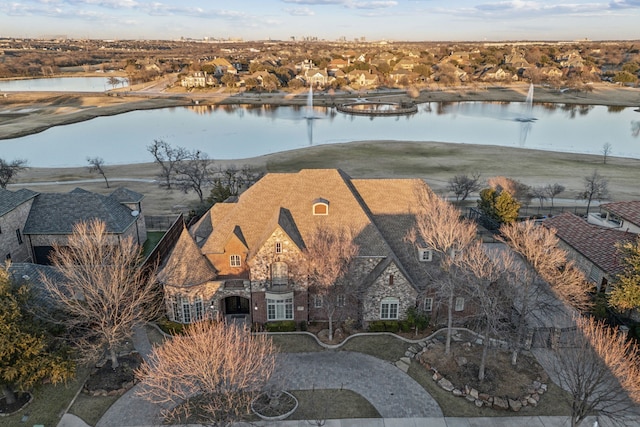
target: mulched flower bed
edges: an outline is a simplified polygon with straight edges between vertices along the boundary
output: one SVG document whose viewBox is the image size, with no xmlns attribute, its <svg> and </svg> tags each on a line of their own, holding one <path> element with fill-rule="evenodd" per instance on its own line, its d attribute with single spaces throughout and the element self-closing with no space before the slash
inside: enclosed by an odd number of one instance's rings
<svg viewBox="0 0 640 427">
<path fill-rule="evenodd" d="M 104 365 L 94 370 L 85 383 L 84 391 L 90 394 L 95 395 L 113 394 L 117 392 L 122 392 L 132 387 L 135 383 L 135 376 L 134 372 L 142 363 L 142 357 L 137 353 L 131 353 L 131 354 L 119 357 L 119 366 L 115 370 L 111 368 L 111 362 L 107 361 Z"/>
<path fill-rule="evenodd" d="M 19 411 L 23 408 L 30 402 L 32 397 L 31 394 L 24 392 L 26 393 L 16 393 L 16 402 L 12 404 L 7 404 L 4 395 L 0 399 L 0 416 L 7 416 Z"/>
</svg>

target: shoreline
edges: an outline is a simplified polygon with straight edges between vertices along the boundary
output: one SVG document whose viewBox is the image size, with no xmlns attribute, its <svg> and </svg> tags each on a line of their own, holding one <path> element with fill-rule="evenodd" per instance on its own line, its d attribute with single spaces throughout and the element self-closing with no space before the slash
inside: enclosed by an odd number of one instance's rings
<svg viewBox="0 0 640 427">
<path fill-rule="evenodd" d="M 134 111 L 198 105 L 227 105 L 234 104 L 257 105 L 307 105 L 307 91 L 303 90 L 296 93 L 234 93 L 221 90 L 215 92 L 194 90 L 189 92 L 177 89 L 168 92 L 155 90 L 152 86 L 148 92 L 144 86 L 135 87 L 131 90 L 117 89 L 106 93 L 68 92 L 4 92 L 0 99 L 0 140 L 17 138 L 42 132 L 52 127 L 72 124 L 100 117 L 122 114 Z M 314 95 L 314 105 L 330 107 L 359 98 L 388 102 L 412 102 L 418 104 L 433 102 L 524 102 L 529 84 L 513 84 L 508 86 L 448 88 L 429 87 L 412 96 L 405 90 L 375 90 L 351 93 L 334 93 L 320 92 Z M 604 105 L 613 108 L 640 107 L 640 89 L 603 84 L 595 84 L 590 92 L 562 91 L 544 86 L 536 87 L 533 103 L 552 103 L 586 105 Z"/>
</svg>

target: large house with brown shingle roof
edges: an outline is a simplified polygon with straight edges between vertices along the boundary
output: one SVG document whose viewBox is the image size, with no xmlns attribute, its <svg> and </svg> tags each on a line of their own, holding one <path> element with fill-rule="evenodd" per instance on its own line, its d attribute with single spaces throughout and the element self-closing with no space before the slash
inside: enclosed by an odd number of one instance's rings
<svg viewBox="0 0 640 427">
<path fill-rule="evenodd" d="M 565 213 L 548 219 L 542 223 L 546 227 L 555 230 L 556 236 L 560 239 L 561 245 L 568 252 L 569 256 L 584 273 L 587 278 L 596 285 L 598 291 L 606 291 L 608 283 L 617 275 L 623 272 L 623 266 L 615 244 L 635 241 L 637 235 L 617 229 L 608 228 L 587 223 L 584 219 L 571 213 Z"/>
<path fill-rule="evenodd" d="M 405 319 L 408 308 L 416 307 L 435 312 L 438 306 L 426 291 L 430 268 L 437 268 L 437 263 L 427 248 L 414 247 L 404 238 L 415 223 L 415 211 L 421 193 L 430 191 L 424 181 L 417 179 L 353 179 L 342 171 L 330 169 L 268 174 L 236 199 L 215 205 L 190 229 L 184 228 L 180 237 L 160 266 L 158 279 L 164 286 L 168 318 L 186 324 L 204 317 L 243 317 L 256 324 L 284 320 L 302 321 L 324 320 L 315 295 L 309 290 L 305 278 L 295 273 L 304 258 L 305 244 L 319 227 L 340 228 L 345 227 L 351 230 L 358 252 L 350 267 L 349 277 L 344 282 L 359 298 L 338 304 L 338 317 L 352 317 L 365 325 L 370 321 Z M 465 311 L 464 303 L 460 296 L 456 304 L 459 314 Z"/>
</svg>

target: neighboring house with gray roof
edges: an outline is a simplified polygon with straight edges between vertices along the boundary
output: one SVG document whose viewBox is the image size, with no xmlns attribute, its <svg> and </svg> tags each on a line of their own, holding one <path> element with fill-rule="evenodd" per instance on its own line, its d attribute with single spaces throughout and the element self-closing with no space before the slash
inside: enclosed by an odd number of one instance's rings
<svg viewBox="0 0 640 427">
<path fill-rule="evenodd" d="M 14 262 L 33 262 L 47 265 L 49 253 L 55 243 L 64 245 L 68 236 L 73 232 L 74 225 L 82 221 L 97 219 L 104 221 L 107 227 L 107 231 L 117 239 L 129 236 L 142 245 L 146 239 L 146 229 L 142 212 L 142 195 L 130 190 L 119 188 L 107 196 L 77 188 L 68 193 L 38 193 L 24 189 L 13 192 L 6 190 L 0 190 L 0 224 L 2 228 L 0 236 L 0 249 L 5 259 L 7 253 Z"/>
<path fill-rule="evenodd" d="M 623 266 L 616 245 L 637 240 L 637 235 L 616 229 L 590 224 L 582 218 L 570 213 L 564 213 L 548 219 L 541 223 L 546 227 L 554 230 L 561 243 L 561 247 L 567 251 L 569 256 L 583 272 L 590 282 L 594 283 L 599 291 L 608 291 L 608 284 L 619 274 L 623 272 Z"/>
<path fill-rule="evenodd" d="M 32 204 L 38 193 L 27 189 L 22 189 L 15 191 L 0 189 L 0 261 L 7 260 L 15 262 L 31 261 L 31 256 L 29 248 L 24 239 L 23 231 L 27 217 L 31 209 Z"/>
<path fill-rule="evenodd" d="M 410 307 L 426 308 L 436 318 L 438 306 L 446 314 L 446 309 L 434 302 L 428 271 L 437 268 L 437 261 L 427 248 L 414 247 L 404 238 L 415 223 L 415 210 L 419 204 L 420 193 L 431 191 L 423 181 L 418 179 L 353 179 L 340 170 L 301 170 L 297 173 L 272 173 L 265 176 L 235 200 L 214 205 L 190 230 L 184 229 L 179 239 L 160 266 L 158 279 L 164 286 L 168 318 L 179 322 L 188 323 L 206 316 L 225 317 L 245 317 L 253 323 L 263 323 L 282 320 L 305 321 L 322 321 L 326 318 L 306 280 L 297 272 L 304 258 L 305 244 L 319 227 L 340 228 L 345 227 L 351 230 L 359 252 L 350 267 L 349 277 L 342 280 L 348 298 L 339 306 L 337 318 L 352 317 L 366 323 L 378 320 L 403 320 Z M 457 314 L 464 316 L 466 309 L 460 295 Z"/>
</svg>

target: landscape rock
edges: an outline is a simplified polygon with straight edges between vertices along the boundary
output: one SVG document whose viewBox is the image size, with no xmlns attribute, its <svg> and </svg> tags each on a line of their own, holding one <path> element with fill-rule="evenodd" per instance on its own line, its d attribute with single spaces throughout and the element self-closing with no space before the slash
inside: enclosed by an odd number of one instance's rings
<svg viewBox="0 0 640 427">
<path fill-rule="evenodd" d="M 473 397 L 474 399 L 478 399 L 479 397 L 479 392 L 475 388 L 471 388 L 469 395 Z"/>
<path fill-rule="evenodd" d="M 501 397 L 495 396 L 494 398 L 493 405 L 494 407 L 502 409 L 506 409 L 505 410 L 509 408 L 509 404 L 508 404 L 507 400 Z"/>
<path fill-rule="evenodd" d="M 432 377 L 434 381 L 439 381 L 443 378 L 441 374 L 440 375 L 437 371 L 435 372 L 434 373 Z"/>
<path fill-rule="evenodd" d="M 508 399 L 509 408 L 513 411 L 515 412 L 519 412 L 521 410 L 522 406 L 521 402 L 518 400 Z"/>
<path fill-rule="evenodd" d="M 481 400 L 477 400 L 477 398 L 474 402 L 475 406 L 479 408 L 483 406 L 484 404 Z"/>
<path fill-rule="evenodd" d="M 447 391 L 451 392 L 454 388 L 453 384 L 448 380 L 444 378 L 442 378 L 438 381 L 438 385 L 443 389 Z"/>
<path fill-rule="evenodd" d="M 466 357 L 460 356 L 455 358 L 456 364 L 460 367 L 464 366 L 468 363 L 468 359 Z"/>
<path fill-rule="evenodd" d="M 529 397 L 527 400 L 527 402 L 531 405 L 535 407 L 536 405 L 537 407 L 538 401 L 532 397 Z"/>
<path fill-rule="evenodd" d="M 452 394 L 457 397 L 463 396 L 463 392 L 459 389 L 455 388 L 452 390 Z"/>
</svg>

